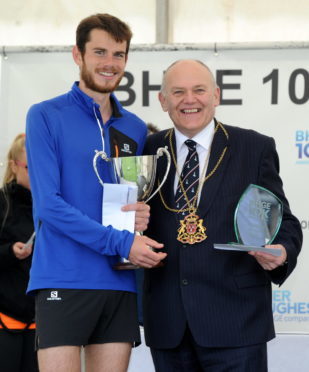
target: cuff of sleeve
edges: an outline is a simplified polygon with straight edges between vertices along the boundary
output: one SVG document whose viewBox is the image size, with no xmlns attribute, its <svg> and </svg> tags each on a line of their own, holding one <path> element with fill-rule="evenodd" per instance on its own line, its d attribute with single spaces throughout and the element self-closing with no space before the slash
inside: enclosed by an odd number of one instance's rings
<svg viewBox="0 0 309 372">
<path fill-rule="evenodd" d="M 119 254 L 120 256 L 125 258 L 128 259 L 130 252 L 135 236 L 135 234 L 133 233 L 128 232 L 128 234 L 124 242 L 124 244 L 122 244 L 119 250 Z"/>
<path fill-rule="evenodd" d="M 13 244 L 9 243 L 7 243 L 2 246 L 1 247 L 1 256 L 0 254 L 1 262 L 1 267 L 5 266 L 14 265 L 18 260 L 13 251 Z"/>
</svg>

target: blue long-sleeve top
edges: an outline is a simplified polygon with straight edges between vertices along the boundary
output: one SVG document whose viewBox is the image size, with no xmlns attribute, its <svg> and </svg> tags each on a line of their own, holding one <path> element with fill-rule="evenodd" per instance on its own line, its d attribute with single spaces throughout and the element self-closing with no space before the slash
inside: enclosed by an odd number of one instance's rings
<svg viewBox="0 0 309 372">
<path fill-rule="evenodd" d="M 147 131 L 145 123 L 136 116 L 123 108 L 112 93 L 110 97 L 114 113 L 106 123 L 102 122 L 98 104 L 79 89 L 77 82 L 67 94 L 33 105 L 28 112 L 26 130 L 26 145 L 33 204 L 33 210 L 36 233 L 35 251 L 31 268 L 28 292 L 44 288 L 109 289 L 118 290 L 135 291 L 135 274 L 129 270 L 117 271 L 113 269 L 113 264 L 119 260 L 119 256 L 127 258 L 134 238 L 133 234 L 125 230 L 119 231 L 110 226 L 102 226 L 102 200 L 104 191 L 97 178 L 92 165 L 95 150 L 102 150 L 102 140 L 98 120 L 103 128 L 104 149 L 108 156 L 141 155 Z M 107 169 L 108 164 L 101 159 L 97 162 L 100 175 L 104 182 L 111 182 Z"/>
</svg>

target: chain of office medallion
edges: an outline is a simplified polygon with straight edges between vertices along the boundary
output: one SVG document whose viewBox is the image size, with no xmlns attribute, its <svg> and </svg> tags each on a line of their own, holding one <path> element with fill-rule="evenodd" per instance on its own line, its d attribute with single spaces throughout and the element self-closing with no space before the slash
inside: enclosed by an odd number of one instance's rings
<svg viewBox="0 0 309 372">
<path fill-rule="evenodd" d="M 186 192 L 178 170 L 177 165 L 176 159 L 174 151 L 172 144 L 172 134 L 173 130 L 171 129 L 169 132 L 169 140 L 172 156 L 173 162 L 179 177 L 179 181 L 181 189 L 186 200 L 188 208 L 184 209 L 179 209 L 179 210 L 171 208 L 167 205 L 163 197 L 160 188 L 159 192 L 162 203 L 167 210 L 177 213 L 181 212 L 185 212 L 189 211 L 191 213 L 195 212 L 196 208 L 195 209 L 195 204 L 197 201 L 199 193 L 205 182 L 216 172 L 222 161 L 224 157 L 227 150 L 227 145 L 223 150 L 216 164 L 209 174 L 205 177 L 203 181 L 200 183 L 191 205 Z M 223 132 L 228 139 L 228 133 L 219 121 L 215 129 L 215 134 L 219 127 L 223 130 Z M 160 185 L 159 180 L 158 183 Z"/>
</svg>

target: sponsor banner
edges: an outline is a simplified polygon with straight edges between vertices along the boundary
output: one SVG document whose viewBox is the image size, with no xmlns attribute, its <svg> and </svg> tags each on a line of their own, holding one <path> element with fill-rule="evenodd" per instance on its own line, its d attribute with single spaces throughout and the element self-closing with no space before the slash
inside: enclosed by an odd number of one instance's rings
<svg viewBox="0 0 309 372">
<path fill-rule="evenodd" d="M 303 333 L 306 330 L 309 324 L 309 299 L 304 296 L 299 297 L 295 294 L 293 289 L 273 289 L 273 310 L 274 318 L 277 327 L 277 331 L 290 331 Z"/>
<path fill-rule="evenodd" d="M 185 58 L 199 59 L 208 64 L 212 70 L 221 89 L 221 104 L 215 117 L 224 123 L 253 129 L 275 138 L 280 160 L 280 171 L 286 193 L 293 213 L 300 219 L 304 235 L 304 245 L 296 269 L 281 288 L 274 287 L 273 308 L 277 332 L 290 332 L 309 333 L 309 292 L 306 284 L 309 268 L 309 250 L 305 248 L 309 243 L 308 187 L 309 179 L 309 49 L 300 48 L 252 49 L 208 50 L 202 49 L 172 50 L 131 50 L 125 75 L 117 92 L 118 97 L 128 109 L 134 112 L 147 122 L 151 122 L 162 129 L 170 127 L 171 122 L 167 114 L 163 112 L 157 98 L 163 71 L 175 60 Z M 63 93 L 69 90 L 74 80 L 78 80 L 78 67 L 74 64 L 70 52 L 51 52 L 43 53 L 27 51 L 16 53 L 7 53 L 7 59 L 1 58 L 0 122 L 2 135 L 0 141 L 0 161 L 4 159 L 7 147 L 18 131 L 24 131 L 26 113 L 30 105 Z"/>
</svg>

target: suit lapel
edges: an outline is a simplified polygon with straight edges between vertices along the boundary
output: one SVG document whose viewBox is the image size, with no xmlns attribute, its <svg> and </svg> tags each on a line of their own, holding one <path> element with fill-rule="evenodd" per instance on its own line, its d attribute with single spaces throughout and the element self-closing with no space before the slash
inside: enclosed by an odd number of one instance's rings
<svg viewBox="0 0 309 372">
<path fill-rule="evenodd" d="M 214 136 L 212 145 L 211 150 L 206 176 L 210 174 L 214 170 L 217 165 L 218 161 L 225 151 L 224 157 L 215 171 L 205 182 L 201 192 L 200 201 L 198 206 L 197 213 L 200 217 L 204 217 L 207 213 L 210 207 L 221 184 L 224 173 L 230 157 L 229 145 L 229 141 L 223 129 L 219 127 Z"/>
<path fill-rule="evenodd" d="M 222 181 L 230 156 L 229 145 L 229 141 L 225 133 L 220 126 L 214 136 L 213 142 L 211 147 L 211 151 L 206 176 L 210 174 L 216 166 L 225 149 L 225 153 L 222 160 L 214 173 L 204 184 L 201 193 L 200 201 L 198 206 L 197 213 L 200 217 L 204 217 L 207 213 Z M 176 209 L 174 193 L 174 184 L 176 169 L 173 160 L 171 160 L 171 167 L 166 181 L 161 190 L 163 198 L 168 207 Z M 167 164 L 166 156 L 163 156 L 158 159 L 157 178 L 161 182 L 164 176 L 166 170 Z M 167 148 L 172 158 L 172 152 L 169 137 L 169 130 L 164 135 L 157 147 L 167 146 Z M 172 139 L 172 144 L 175 157 L 177 162 L 176 146 L 175 135 L 173 130 Z M 154 189 L 158 188 L 158 182 L 157 180 Z M 174 213 L 176 220 L 178 219 L 178 214 Z"/>
</svg>

